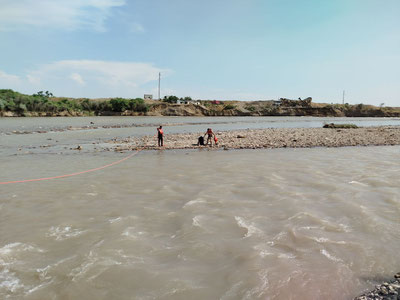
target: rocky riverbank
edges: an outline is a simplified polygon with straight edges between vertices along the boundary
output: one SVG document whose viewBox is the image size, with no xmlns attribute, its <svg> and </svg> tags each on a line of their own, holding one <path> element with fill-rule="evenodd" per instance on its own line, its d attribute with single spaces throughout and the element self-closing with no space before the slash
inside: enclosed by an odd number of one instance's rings
<svg viewBox="0 0 400 300">
<path fill-rule="evenodd" d="M 363 294 L 353 299 L 356 300 L 395 300 L 400 299 L 400 272 L 395 275 L 394 276 L 395 279 L 391 281 L 382 283 L 382 284 L 375 286 L 377 287 L 373 290 Z"/>
<path fill-rule="evenodd" d="M 217 145 L 213 144 L 213 148 L 230 149 L 248 149 L 271 148 L 296 148 L 329 147 L 364 146 L 381 145 L 400 145 L 400 126 L 382 126 L 380 127 L 371 127 L 342 129 L 320 128 L 295 128 L 263 129 L 227 131 L 215 131 L 218 141 Z M 148 149 L 158 149 L 156 136 L 146 136 L 142 137 L 136 137 L 119 140 L 115 139 L 109 141 L 110 146 L 109 150 L 121 151 L 125 150 Z M 198 137 L 205 133 L 168 134 L 168 127 L 164 127 L 165 136 L 163 149 L 186 149 L 204 147 L 210 146 L 197 146 Z"/>
</svg>

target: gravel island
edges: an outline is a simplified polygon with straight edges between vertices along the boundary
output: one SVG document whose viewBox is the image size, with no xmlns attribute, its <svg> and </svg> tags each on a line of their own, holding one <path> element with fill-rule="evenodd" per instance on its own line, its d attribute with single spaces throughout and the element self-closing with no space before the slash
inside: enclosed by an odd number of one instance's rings
<svg viewBox="0 0 400 300">
<path fill-rule="evenodd" d="M 218 145 L 213 144 L 212 148 L 221 149 L 227 150 L 232 149 L 249 149 L 272 148 L 301 148 L 324 147 L 338 147 L 357 146 L 400 145 L 400 126 L 381 126 L 379 127 L 368 127 L 343 129 L 321 128 L 282 128 L 254 129 L 227 131 L 214 131 L 218 139 Z M 150 136 L 136 137 L 121 139 L 114 139 L 107 142 L 110 146 L 109 150 L 122 151 L 126 150 L 151 149 L 193 149 L 211 146 L 197 146 L 198 137 L 205 134 L 205 132 L 173 134 L 168 134 L 168 127 L 164 127 L 164 147 L 158 147 L 156 135 Z"/>
</svg>

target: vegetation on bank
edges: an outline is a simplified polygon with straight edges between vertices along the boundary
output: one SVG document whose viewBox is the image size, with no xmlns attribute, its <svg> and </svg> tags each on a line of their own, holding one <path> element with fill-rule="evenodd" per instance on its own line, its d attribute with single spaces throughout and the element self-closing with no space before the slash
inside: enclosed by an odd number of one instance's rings
<svg viewBox="0 0 400 300">
<path fill-rule="evenodd" d="M 400 108 L 384 107 L 382 103 L 379 107 L 370 105 L 359 104 L 353 105 L 347 104 L 332 104 L 312 103 L 312 98 L 293 100 L 282 98 L 277 101 L 272 100 L 266 101 L 229 101 L 207 100 L 194 100 L 190 97 L 165 96 L 161 101 L 145 100 L 141 98 L 127 99 L 123 98 L 97 99 L 80 98 L 79 99 L 56 97 L 49 91 L 41 91 L 33 95 L 25 95 L 9 89 L 0 90 L 0 116 L 73 116 L 96 115 L 146 115 L 207 116 L 287 116 L 354 117 L 400 117 Z"/>
<path fill-rule="evenodd" d="M 177 101 L 188 102 L 192 101 L 192 98 L 187 96 L 188 97 L 183 97 L 179 98 L 179 97 L 172 95 L 168 95 L 170 96 L 164 96 L 164 97 L 161 102 L 172 103 L 170 104 L 177 103 L 179 102 Z"/>
<path fill-rule="evenodd" d="M 340 124 L 331 123 L 327 124 L 325 124 L 324 123 L 323 128 L 342 129 L 354 129 L 358 128 L 358 126 L 354 124 Z"/>
<path fill-rule="evenodd" d="M 129 111 L 140 113 L 145 113 L 149 110 L 149 105 L 145 103 L 142 98 L 129 99 L 119 98 L 114 98 L 106 100 L 93 100 L 85 98 L 80 99 L 60 98 L 54 97 L 53 94 L 47 91 L 45 92 L 41 91 L 33 95 L 25 95 L 9 89 L 0 89 L 0 112 L 13 112 L 19 115 L 24 115 L 31 112 L 56 114 L 62 112 L 74 113 L 78 112 L 84 115 L 98 115 L 105 112 L 110 112 L 119 113 Z"/>
</svg>

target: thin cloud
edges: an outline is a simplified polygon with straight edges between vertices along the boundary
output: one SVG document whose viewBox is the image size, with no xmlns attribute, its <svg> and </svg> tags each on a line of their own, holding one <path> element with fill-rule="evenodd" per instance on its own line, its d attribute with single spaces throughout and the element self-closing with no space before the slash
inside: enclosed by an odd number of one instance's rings
<svg viewBox="0 0 400 300">
<path fill-rule="evenodd" d="M 111 16 L 112 8 L 120 7 L 125 5 L 125 0 L 60 0 L 56 1 L 52 0 L 3 0 L 1 4 L 0 17 L 0 31 L 13 31 L 39 27 L 56 28 L 67 30 L 74 30 L 82 28 L 100 31 L 105 31 L 105 20 Z"/>
<path fill-rule="evenodd" d="M 20 83 L 20 79 L 19 77 L 15 75 L 7 74 L 7 73 L 0 70 L 0 86 L 5 86 L 7 88 L 6 86 L 8 85 L 13 85 L 18 84 Z"/>
<path fill-rule="evenodd" d="M 60 78 L 71 77 L 65 75 L 73 73 L 79 74 L 80 78 L 84 77 L 86 81 L 113 87 L 117 86 L 136 87 L 158 78 L 158 73 L 161 72 L 165 73 L 168 70 L 163 70 L 147 63 L 129 62 L 97 61 L 99 60 L 64 60 L 45 65 L 36 70 L 28 74 L 42 80 Z M 76 74 L 74 79 L 77 79 Z"/>
<path fill-rule="evenodd" d="M 133 33 L 144 33 L 145 31 L 144 27 L 140 24 L 138 23 L 135 23 L 131 24 L 130 32 L 131 31 Z"/>
<path fill-rule="evenodd" d="M 63 60 L 41 66 L 24 74 L 20 77 L 0 71 L 0 87 L 5 88 L 11 88 L 23 92 L 30 93 L 34 93 L 40 90 L 47 90 L 51 91 L 56 95 L 79 97 L 94 97 L 127 96 L 125 97 L 138 96 L 147 92 L 157 85 L 159 71 L 166 77 L 173 72 L 171 70 L 159 68 L 148 63 L 136 62 L 123 62 L 91 60 Z"/>
<path fill-rule="evenodd" d="M 85 82 L 80 74 L 76 73 L 72 73 L 70 76 L 71 79 L 79 84 L 79 85 L 84 86 L 85 84 Z"/>
</svg>

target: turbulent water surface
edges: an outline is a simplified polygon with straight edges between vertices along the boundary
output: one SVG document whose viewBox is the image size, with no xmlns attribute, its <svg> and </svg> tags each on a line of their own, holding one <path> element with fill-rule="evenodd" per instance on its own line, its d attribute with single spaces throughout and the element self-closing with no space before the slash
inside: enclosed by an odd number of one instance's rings
<svg viewBox="0 0 400 300">
<path fill-rule="evenodd" d="M 350 299 L 399 271 L 400 224 L 400 146 L 368 147 L 223 151 L 207 150 L 152 151 L 142 152 L 119 164 L 95 172 L 67 178 L 45 181 L 0 185 L 0 299 Z M 14 144 L 5 142 L 10 136 L 1 136 L 0 181 L 46 177 L 77 172 L 98 167 L 124 158 L 131 153 L 85 152 L 52 153 L 45 150 L 32 153 L 16 149 Z M 18 135 L 20 145 L 30 144 L 34 134 Z M 68 135 L 60 136 L 68 146 Z M 81 137 L 91 139 L 89 131 Z"/>
</svg>

